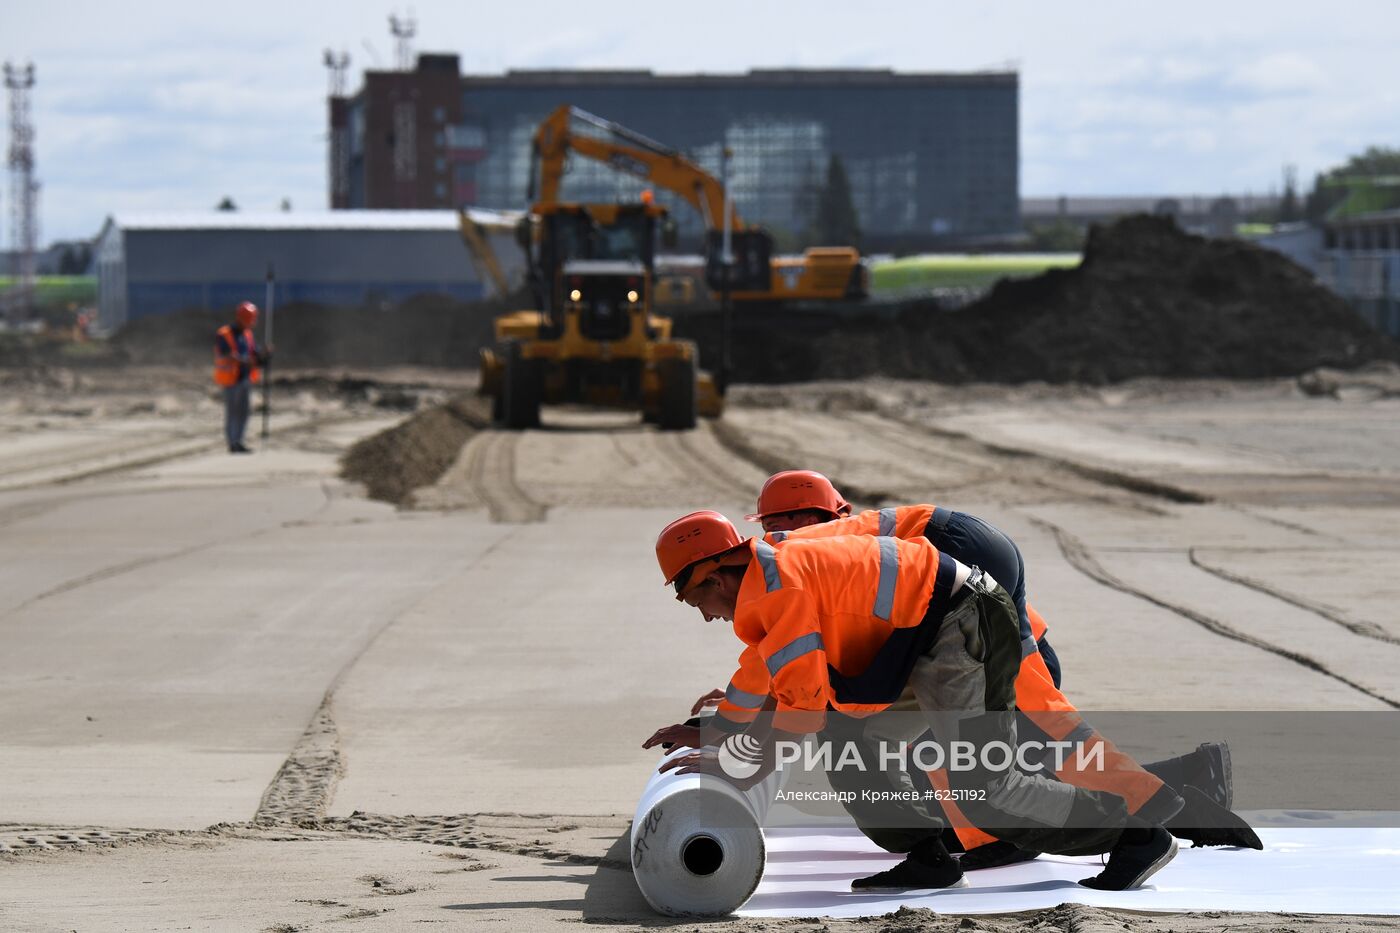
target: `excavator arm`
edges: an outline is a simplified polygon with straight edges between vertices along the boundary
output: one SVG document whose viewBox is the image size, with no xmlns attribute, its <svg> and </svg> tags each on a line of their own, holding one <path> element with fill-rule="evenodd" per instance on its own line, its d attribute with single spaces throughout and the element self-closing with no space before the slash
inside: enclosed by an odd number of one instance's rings
<svg viewBox="0 0 1400 933">
<path fill-rule="evenodd" d="M 463 207 L 458 209 L 458 224 L 460 234 L 480 278 L 490 282 L 498 297 L 504 298 L 511 292 L 511 283 L 503 265 L 490 240 L 491 233 L 514 233 L 525 214 L 517 212 L 495 212 Z"/>
<path fill-rule="evenodd" d="M 567 155 L 572 152 L 648 181 L 655 186 L 675 193 L 701 213 L 706 229 L 720 229 L 723 224 L 724 191 L 720 181 L 677 151 L 630 129 L 572 106 L 565 105 L 556 109 L 538 128 L 534 140 L 534 170 L 531 177 L 531 185 L 539 178 L 539 191 L 531 191 L 531 198 L 544 202 L 558 201 Z M 608 134 L 606 139 L 574 132 L 571 126 L 577 120 Z M 745 225 L 731 204 L 730 229 L 742 230 Z"/>
</svg>

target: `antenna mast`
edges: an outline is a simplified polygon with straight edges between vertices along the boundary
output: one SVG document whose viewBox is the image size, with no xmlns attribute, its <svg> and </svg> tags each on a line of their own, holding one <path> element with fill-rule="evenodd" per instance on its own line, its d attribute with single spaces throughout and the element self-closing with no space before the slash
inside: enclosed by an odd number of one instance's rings
<svg viewBox="0 0 1400 933">
<path fill-rule="evenodd" d="M 329 97 L 334 98 L 340 98 L 345 96 L 347 81 L 347 76 L 351 60 L 348 52 L 344 51 L 337 53 L 328 48 L 323 52 L 323 63 L 327 67 L 329 75 Z"/>
<path fill-rule="evenodd" d="M 16 258 L 15 281 L 6 302 L 9 318 L 15 322 L 31 319 L 35 313 L 36 254 L 38 235 L 37 201 L 39 185 L 34 178 L 34 130 L 31 118 L 30 91 L 35 81 L 35 70 L 32 62 L 20 67 L 7 62 L 4 66 L 5 85 L 9 91 L 10 142 L 7 161 L 10 172 L 11 210 L 11 246 Z"/>
<path fill-rule="evenodd" d="M 411 41 L 416 33 L 416 22 L 410 9 L 408 16 L 402 19 L 395 15 L 391 14 L 389 20 L 391 32 L 395 39 L 396 51 L 396 66 L 399 71 L 411 71 L 413 66 Z"/>
<path fill-rule="evenodd" d="M 349 207 L 349 156 L 350 150 L 349 105 L 345 97 L 350 59 L 348 52 L 342 50 L 338 54 L 328 48 L 323 53 L 323 62 L 328 70 L 329 80 L 329 91 L 328 102 L 330 129 L 328 139 L 328 171 L 329 205 L 332 209 L 344 209 Z"/>
</svg>

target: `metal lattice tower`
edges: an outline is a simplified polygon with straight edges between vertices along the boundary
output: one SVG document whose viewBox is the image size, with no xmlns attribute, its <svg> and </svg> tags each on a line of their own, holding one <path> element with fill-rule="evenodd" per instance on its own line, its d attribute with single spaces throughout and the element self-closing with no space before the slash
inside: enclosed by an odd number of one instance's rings
<svg viewBox="0 0 1400 933">
<path fill-rule="evenodd" d="M 348 207 L 349 189 L 349 141 L 348 106 L 345 97 L 350 59 L 349 53 L 342 51 L 338 54 L 327 48 L 322 59 L 329 72 L 329 109 L 330 123 L 328 161 L 329 203 L 333 209 Z"/>
<path fill-rule="evenodd" d="M 345 96 L 347 77 L 351 59 L 347 51 L 336 53 L 329 48 L 324 51 L 323 61 L 329 72 L 329 96 L 333 98 L 340 98 Z"/>
<path fill-rule="evenodd" d="M 11 321 L 29 320 L 35 313 L 36 252 L 39 232 L 37 208 L 38 184 L 34 177 L 34 130 L 31 119 L 30 90 L 34 84 L 35 69 L 31 62 L 20 68 L 8 62 L 4 65 L 5 85 L 9 91 L 10 141 L 7 161 L 10 172 L 11 247 L 16 258 L 14 283 L 5 303 Z"/>
<path fill-rule="evenodd" d="M 408 16 L 402 19 L 395 15 L 390 15 L 389 20 L 391 32 L 395 39 L 396 51 L 396 67 L 401 71 L 410 71 L 413 66 L 411 41 L 416 33 L 416 22 L 410 9 Z"/>
</svg>

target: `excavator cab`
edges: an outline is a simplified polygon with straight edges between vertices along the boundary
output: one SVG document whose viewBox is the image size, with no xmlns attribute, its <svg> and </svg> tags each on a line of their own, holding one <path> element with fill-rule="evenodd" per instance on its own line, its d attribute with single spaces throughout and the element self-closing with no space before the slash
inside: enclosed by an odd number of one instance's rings
<svg viewBox="0 0 1400 933">
<path fill-rule="evenodd" d="M 732 260 L 727 277 L 724 261 L 724 235 L 722 230 L 712 230 L 707 233 L 706 248 L 706 283 L 717 293 L 727 288 L 732 292 L 766 292 L 772 289 L 773 238 L 767 231 L 759 227 L 730 232 L 730 252 Z"/>
<path fill-rule="evenodd" d="M 587 205 L 552 203 L 535 205 L 533 221 L 521 231 L 529 263 L 529 279 L 537 310 L 513 312 L 496 320 L 496 346 L 482 352 L 482 391 L 492 396 L 496 422 L 507 428 L 523 428 L 538 424 L 542 403 L 575 403 L 641 409 L 645 419 L 665 429 L 693 429 L 698 415 L 719 416 L 723 403 L 710 377 L 698 370 L 695 344 L 671 339 L 671 319 L 652 314 L 655 244 L 658 226 L 664 224 L 667 210 L 654 204 Z"/>
</svg>

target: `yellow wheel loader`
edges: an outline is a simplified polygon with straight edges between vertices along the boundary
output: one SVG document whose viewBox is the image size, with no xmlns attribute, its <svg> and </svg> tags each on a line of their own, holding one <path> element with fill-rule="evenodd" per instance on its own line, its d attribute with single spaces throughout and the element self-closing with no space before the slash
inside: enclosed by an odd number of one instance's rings
<svg viewBox="0 0 1400 933">
<path fill-rule="evenodd" d="M 654 252 L 658 226 L 666 217 L 665 209 L 652 204 L 588 205 L 550 202 L 536 204 L 517 232 L 528 259 L 530 282 L 539 309 L 513 312 L 495 320 L 496 346 L 482 351 L 481 390 L 492 397 L 495 421 L 504 428 L 521 429 L 539 424 L 541 404 L 573 403 L 641 410 L 645 419 L 664 429 L 693 429 L 698 415 L 719 417 L 723 402 L 712 378 L 699 369 L 695 344 L 672 338 L 671 319 L 653 313 Z"/>
</svg>

